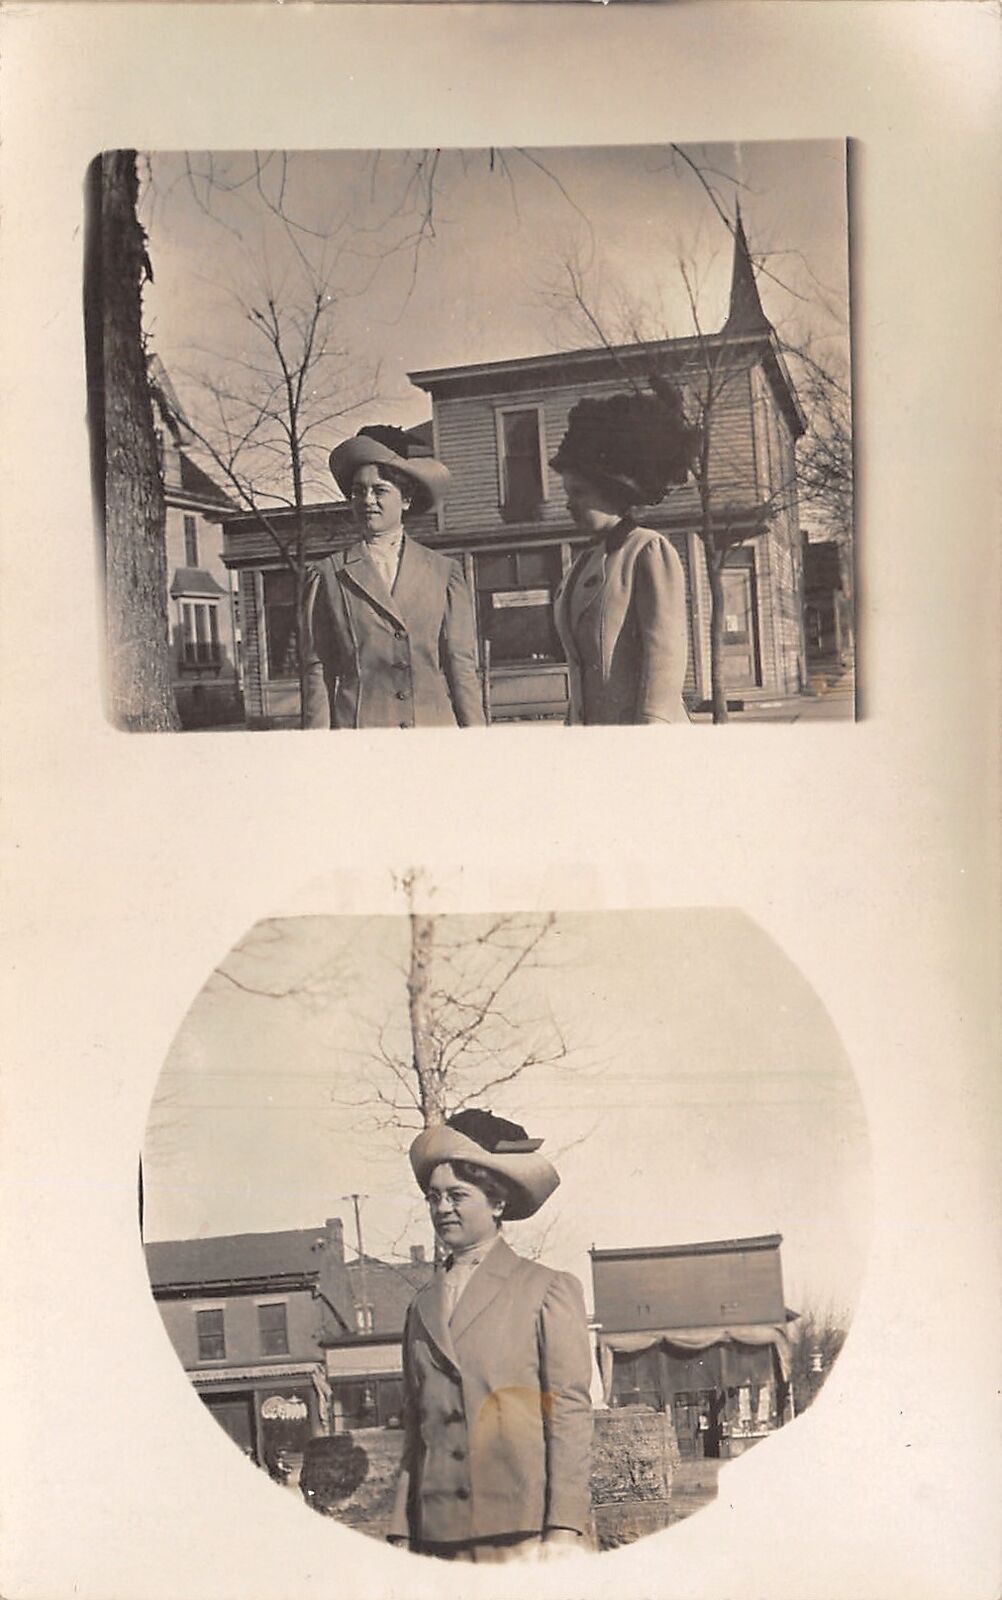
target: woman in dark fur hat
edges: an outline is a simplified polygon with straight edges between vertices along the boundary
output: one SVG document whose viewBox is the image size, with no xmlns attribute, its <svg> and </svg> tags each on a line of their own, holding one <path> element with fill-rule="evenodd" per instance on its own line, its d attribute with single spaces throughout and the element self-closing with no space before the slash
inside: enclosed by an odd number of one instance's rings
<svg viewBox="0 0 1002 1600">
<path fill-rule="evenodd" d="M 686 669 L 688 629 L 684 571 L 668 537 L 638 522 L 638 509 L 661 502 L 670 484 L 684 483 L 698 434 L 686 424 L 678 392 L 661 381 L 658 394 L 637 393 L 582 400 L 571 410 L 564 439 L 550 464 L 561 474 L 571 517 L 594 541 L 577 559 L 555 596 L 555 619 L 570 668 L 570 723 L 645 724 L 687 721 L 681 693 Z"/>
<path fill-rule="evenodd" d="M 582 1289 L 576 1278 L 514 1254 L 500 1234 L 502 1222 L 533 1216 L 559 1184 L 558 1174 L 522 1126 L 472 1108 L 418 1135 L 410 1149 L 411 1167 L 430 1207 L 432 1221 L 445 1255 L 433 1282 L 419 1291 L 409 1309 L 403 1339 L 405 1449 L 388 1539 L 417 1552 L 462 1561 L 495 1562 L 518 1558 L 545 1559 L 584 1546 L 589 1527 L 592 1418 L 589 1391 L 593 1364 Z"/>
</svg>

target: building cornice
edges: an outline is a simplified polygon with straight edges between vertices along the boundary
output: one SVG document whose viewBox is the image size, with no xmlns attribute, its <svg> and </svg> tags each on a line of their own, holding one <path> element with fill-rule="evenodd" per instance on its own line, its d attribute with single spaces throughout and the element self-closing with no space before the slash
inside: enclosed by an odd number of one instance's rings
<svg viewBox="0 0 1002 1600">
<path fill-rule="evenodd" d="M 590 1248 L 589 1254 L 593 1260 L 606 1261 L 625 1259 L 658 1258 L 727 1253 L 746 1253 L 758 1250 L 770 1250 L 778 1248 L 782 1242 L 782 1235 L 778 1233 L 762 1236 L 704 1242 L 682 1245 L 614 1248 L 608 1249 Z"/>
<path fill-rule="evenodd" d="M 154 1299 L 192 1299 L 266 1293 L 270 1294 L 300 1290 L 313 1292 L 318 1280 L 318 1273 L 271 1273 L 235 1279 L 206 1279 L 182 1282 L 164 1282 L 152 1284 Z"/>
</svg>

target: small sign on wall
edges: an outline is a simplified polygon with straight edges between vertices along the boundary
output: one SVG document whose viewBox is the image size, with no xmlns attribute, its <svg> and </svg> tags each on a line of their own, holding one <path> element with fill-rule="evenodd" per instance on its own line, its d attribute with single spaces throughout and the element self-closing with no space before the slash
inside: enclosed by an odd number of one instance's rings
<svg viewBox="0 0 1002 1600">
<path fill-rule="evenodd" d="M 492 593 L 492 604 L 495 609 L 506 609 L 524 606 L 546 606 L 550 604 L 551 598 L 549 589 L 521 589 L 519 590 L 499 590 Z"/>
</svg>

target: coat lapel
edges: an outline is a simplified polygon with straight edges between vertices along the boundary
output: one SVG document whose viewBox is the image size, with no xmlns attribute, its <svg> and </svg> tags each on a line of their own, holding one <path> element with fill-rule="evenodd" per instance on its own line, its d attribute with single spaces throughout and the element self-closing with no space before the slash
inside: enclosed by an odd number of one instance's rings
<svg viewBox="0 0 1002 1600">
<path fill-rule="evenodd" d="M 499 1239 L 484 1260 L 471 1276 L 455 1307 L 449 1329 L 453 1343 L 457 1342 L 474 1321 L 495 1299 L 511 1275 L 517 1268 L 519 1259 L 503 1239 Z"/>
<path fill-rule="evenodd" d="M 347 581 L 355 588 L 363 593 L 368 600 L 399 625 L 402 621 L 396 602 L 371 559 L 365 542 L 361 541 L 347 550 L 341 571 Z M 401 565 L 406 558 L 407 539 L 404 535 Z"/>
<path fill-rule="evenodd" d="M 447 1316 L 444 1285 L 444 1271 L 439 1270 L 432 1283 L 419 1294 L 414 1303 L 427 1332 L 434 1343 L 449 1362 L 458 1369 L 459 1365 Z"/>
<path fill-rule="evenodd" d="M 391 601 L 401 615 L 405 615 L 410 607 L 412 612 L 420 612 L 421 602 L 425 595 L 425 581 L 429 565 L 428 551 L 405 535 L 403 536 L 399 567 Z"/>
</svg>

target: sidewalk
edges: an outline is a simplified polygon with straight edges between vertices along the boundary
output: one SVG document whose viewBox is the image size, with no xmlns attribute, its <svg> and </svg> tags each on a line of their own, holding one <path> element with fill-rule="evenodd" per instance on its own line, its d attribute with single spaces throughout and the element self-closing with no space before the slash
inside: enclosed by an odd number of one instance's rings
<svg viewBox="0 0 1002 1600">
<path fill-rule="evenodd" d="M 831 683 L 823 694 L 801 694 L 786 699 L 766 702 L 747 702 L 743 711 L 730 710 L 728 721 L 736 723 L 760 722 L 853 721 L 855 702 L 854 674 L 847 672 Z M 712 723 L 712 714 L 708 712 L 691 712 L 690 720 L 699 723 Z"/>
</svg>

